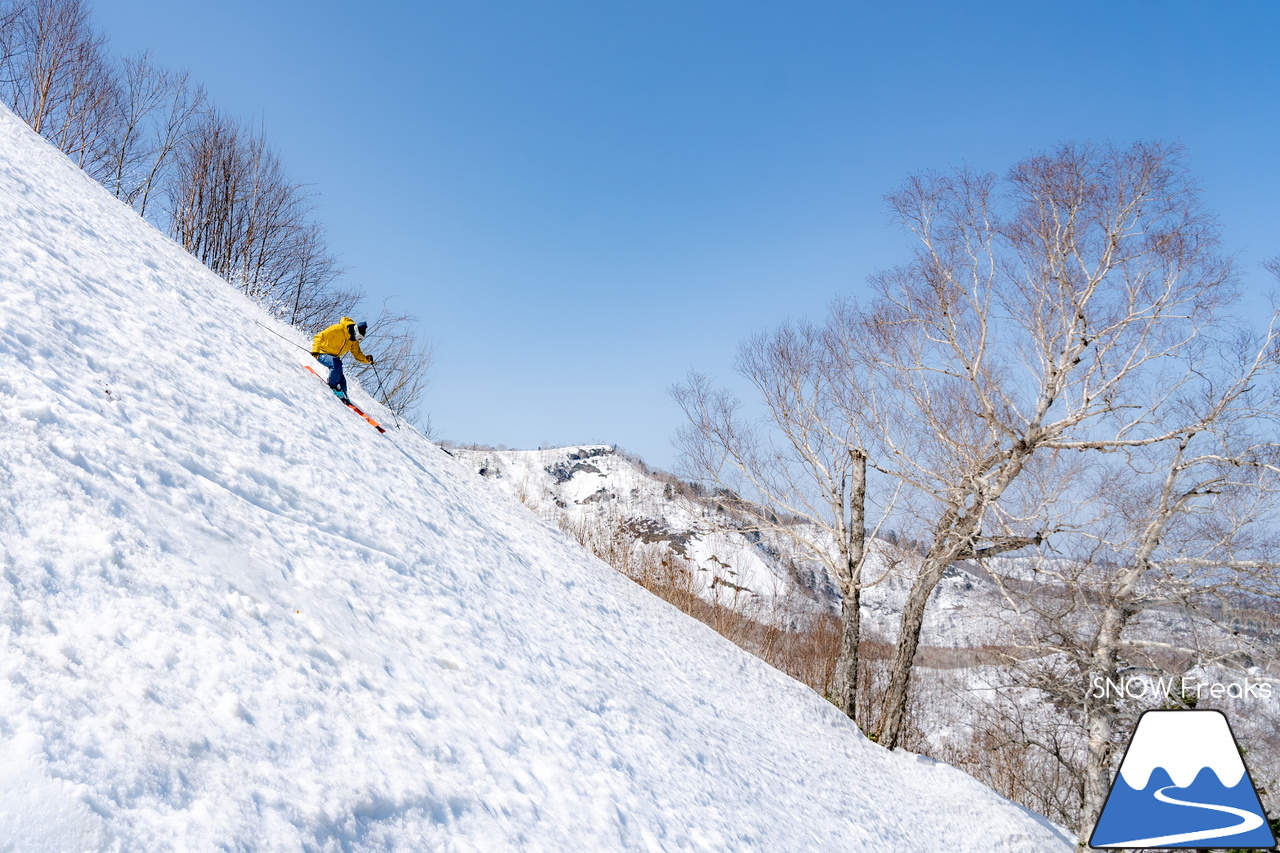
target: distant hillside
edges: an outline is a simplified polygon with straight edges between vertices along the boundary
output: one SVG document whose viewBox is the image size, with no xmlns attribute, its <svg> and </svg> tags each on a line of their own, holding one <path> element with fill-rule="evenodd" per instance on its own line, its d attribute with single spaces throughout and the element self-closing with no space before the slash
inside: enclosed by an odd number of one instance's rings
<svg viewBox="0 0 1280 853">
<path fill-rule="evenodd" d="M 642 460 L 604 444 L 533 450 L 519 450 L 450 446 L 450 452 L 500 489 L 520 500 L 541 518 L 572 533 L 581 527 L 618 532 L 640 549 L 650 548 L 673 555 L 692 573 L 694 590 L 706 600 L 722 602 L 766 621 L 780 619 L 793 626 L 802 626 L 810 614 L 839 612 L 839 587 L 821 564 L 796 553 L 789 543 L 744 531 L 715 498 L 672 475 L 650 469 Z M 960 563 L 941 582 L 925 623 L 925 645 L 962 649 L 1001 641 L 1003 624 L 994 616 L 1000 593 L 985 573 Z M 885 577 L 864 594 L 863 609 L 869 638 L 887 640 L 893 638 L 909 583 L 906 568 L 892 569 L 905 555 L 889 543 L 877 539 L 867 578 Z"/>
</svg>

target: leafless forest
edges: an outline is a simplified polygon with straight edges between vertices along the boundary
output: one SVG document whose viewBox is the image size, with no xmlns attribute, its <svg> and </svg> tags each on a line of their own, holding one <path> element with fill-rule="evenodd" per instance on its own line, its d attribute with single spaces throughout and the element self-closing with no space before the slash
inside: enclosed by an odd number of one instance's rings
<svg viewBox="0 0 1280 853">
<path fill-rule="evenodd" d="M 105 37 L 94 29 L 84 0 L 5 0 L 0 3 L 0 100 L 123 202 L 171 236 L 195 257 L 281 320 L 311 334 L 345 316 L 361 316 L 370 323 L 372 348 L 378 353 L 377 374 L 363 384 L 369 389 L 382 389 L 380 400 L 400 416 L 411 416 L 424 396 L 432 352 L 419 333 L 417 318 L 383 307 L 374 317 L 363 314 L 364 291 L 345 281 L 342 268 L 328 245 L 313 197 L 306 186 L 291 179 L 263 132 L 217 108 L 202 86 L 187 74 L 158 66 L 150 55 L 120 58 L 110 54 Z M 370 369 L 356 364 L 357 376 Z"/>
</svg>

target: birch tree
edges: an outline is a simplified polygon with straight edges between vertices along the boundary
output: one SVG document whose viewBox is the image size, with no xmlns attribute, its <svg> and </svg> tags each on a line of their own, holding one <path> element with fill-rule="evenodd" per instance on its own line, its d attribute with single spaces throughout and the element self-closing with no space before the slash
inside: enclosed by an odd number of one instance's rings
<svg viewBox="0 0 1280 853">
<path fill-rule="evenodd" d="M 801 356 L 740 362 L 759 392 L 775 441 L 750 428 L 732 399 L 691 384 L 682 399 L 694 433 L 706 444 L 697 458 L 705 471 L 737 469 L 752 491 L 749 503 L 765 521 L 769 511 L 822 519 L 836 540 L 836 576 L 858 562 L 865 542 L 851 532 L 864 523 L 853 461 L 864 460 L 882 491 L 894 491 L 898 518 L 916 524 L 921 555 L 904 607 L 875 729 L 881 743 L 893 749 L 903 736 L 912 672 L 929 597 L 950 565 L 962 560 L 981 560 L 1035 546 L 1059 532 L 1056 504 L 1084 455 L 1162 445 L 1195 429 L 1197 415 L 1177 403 L 1198 374 L 1184 356 L 1234 297 L 1232 265 L 1219 253 L 1215 224 L 1202 208 L 1178 146 L 1142 142 L 1131 146 L 1067 145 L 1016 164 L 1003 179 L 965 169 L 911 178 L 887 201 L 917 245 L 908 262 L 872 278 L 873 300 L 836 302 L 819 332 L 792 335 Z M 771 353 L 759 344 L 744 352 Z"/>
<path fill-rule="evenodd" d="M 1067 451 L 1096 452 L 1153 445 L 1186 433 L 1193 424 L 1171 403 L 1196 374 L 1180 357 L 1233 297 L 1231 264 L 1218 253 L 1216 228 L 1202 208 L 1177 146 L 1143 142 L 1129 147 L 1070 145 L 1017 163 L 1003 181 L 967 170 L 910 179 L 888 202 L 918 243 L 910 262 L 873 278 L 874 300 L 866 310 L 846 305 L 841 321 L 854 369 L 869 370 L 877 389 L 865 414 L 878 464 L 886 475 L 905 484 L 928 519 L 927 547 L 904 607 L 880 717 L 880 741 L 892 749 L 902 738 L 912 671 L 927 603 L 947 567 L 958 560 L 981 559 L 1035 545 L 1053 532 L 1044 522 L 1053 494 L 1038 487 L 1040 479 L 1057 477 Z"/>
<path fill-rule="evenodd" d="M 671 392 L 689 420 L 677 439 L 688 475 L 718 495 L 748 530 L 792 543 L 801 554 L 825 566 L 840 586 L 842 630 L 832 700 L 850 718 L 859 719 L 858 683 L 861 624 L 860 604 L 867 558 L 867 457 L 860 438 L 858 413 L 848 407 L 857 396 L 848 390 L 844 363 L 831 352 L 832 339 L 823 328 L 803 323 L 784 326 L 745 342 L 738 352 L 737 371 L 751 383 L 763 404 L 759 417 L 752 417 L 728 391 L 714 387 L 706 377 L 696 374 Z"/>
<path fill-rule="evenodd" d="M 1078 715 L 1081 749 L 1055 755 L 1077 779 L 1079 800 L 1071 820 L 1086 838 L 1105 801 L 1123 737 L 1144 709 L 1200 700 L 1180 676 L 1209 666 L 1237 672 L 1244 681 L 1272 656 L 1267 632 L 1248 626 L 1280 600 L 1280 555 L 1273 541 L 1280 503 L 1280 429 L 1275 382 L 1280 365 L 1274 322 L 1258 341 L 1243 331 L 1234 338 L 1202 338 L 1185 349 L 1194 373 L 1170 404 L 1182 418 L 1183 430 L 1158 442 L 1125 444 L 1098 458 L 1084 488 L 1072 496 L 1084 510 L 1061 539 L 1054 558 L 1038 560 L 1032 578 L 1013 582 L 993 572 L 1016 619 L 1020 662 L 1014 667 L 1019 684 L 1042 691 L 1054 706 Z M 1136 698 L 1123 686 L 1147 678 Z"/>
</svg>

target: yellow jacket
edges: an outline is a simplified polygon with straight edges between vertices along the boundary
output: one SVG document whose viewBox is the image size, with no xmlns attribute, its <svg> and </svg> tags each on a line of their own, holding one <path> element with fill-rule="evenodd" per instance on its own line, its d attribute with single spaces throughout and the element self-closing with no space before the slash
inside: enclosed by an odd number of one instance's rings
<svg viewBox="0 0 1280 853">
<path fill-rule="evenodd" d="M 312 352 L 340 357 L 349 352 L 359 361 L 365 363 L 371 363 L 372 359 L 363 353 L 354 336 L 355 321 L 348 317 L 343 317 L 339 323 L 330 326 L 315 335 L 313 341 Z"/>
</svg>

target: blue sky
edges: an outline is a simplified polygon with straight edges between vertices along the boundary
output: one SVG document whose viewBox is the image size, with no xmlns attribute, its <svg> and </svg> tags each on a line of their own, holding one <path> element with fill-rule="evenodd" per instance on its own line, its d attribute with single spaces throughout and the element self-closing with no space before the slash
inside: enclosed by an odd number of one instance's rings
<svg viewBox="0 0 1280 853">
<path fill-rule="evenodd" d="M 326 0 L 95 0 L 92 15 L 118 54 L 150 49 L 163 66 L 188 69 L 231 114 L 261 122 L 292 177 L 315 190 L 331 246 L 374 305 L 384 300 L 419 316 L 438 357 L 426 408 L 443 438 L 523 447 L 589 442 L 617 443 L 666 468 L 675 462 L 669 439 L 682 417 L 665 392 L 693 367 L 727 381 L 738 341 L 788 318 L 820 315 L 833 295 L 863 292 L 868 274 L 902 259 L 908 242 L 890 223 L 881 197 L 912 173 L 964 164 L 997 171 L 1062 141 L 1164 139 L 1186 144 L 1192 169 L 1256 293 L 1269 286 L 1256 264 L 1280 251 L 1280 3 L 1254 2 L 876 3 L 575 0 L 339 3 Z"/>
</svg>

